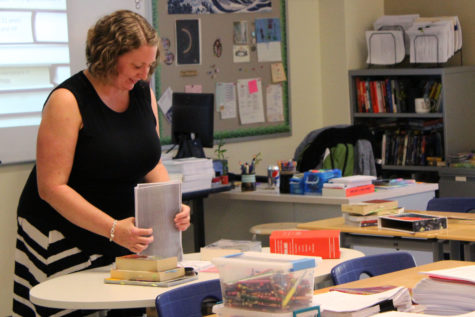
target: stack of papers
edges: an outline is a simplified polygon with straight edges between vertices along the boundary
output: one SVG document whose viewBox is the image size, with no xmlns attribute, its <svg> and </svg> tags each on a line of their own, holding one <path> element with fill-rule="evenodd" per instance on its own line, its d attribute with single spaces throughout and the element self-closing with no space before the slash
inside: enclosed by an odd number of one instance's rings
<svg viewBox="0 0 475 317">
<path fill-rule="evenodd" d="M 413 298 L 415 302 L 426 307 L 424 312 L 428 314 L 445 315 L 452 315 L 465 313 L 475 311 L 475 265 L 471 265 L 447 269 L 430 271 L 421 273 L 430 275 L 429 277 L 422 280 L 413 288 Z"/>
<path fill-rule="evenodd" d="M 313 305 L 319 305 L 322 313 L 322 317 L 339 316 L 360 316 L 358 317 L 370 316 L 380 311 L 379 305 L 389 300 L 392 301 L 393 306 L 402 311 L 410 311 L 412 307 L 411 297 L 408 289 L 404 287 L 393 287 L 388 290 L 371 294 L 367 294 L 363 293 L 359 294 L 353 293 L 348 293 L 345 291 L 332 291 L 322 294 L 314 295 L 313 301 Z"/>
<path fill-rule="evenodd" d="M 367 63 L 372 64 L 394 64 L 402 61 L 405 55 L 410 55 L 410 63 L 446 63 L 462 46 L 462 40 L 461 25 L 457 16 L 428 17 L 421 17 L 417 14 L 401 15 L 381 16 L 374 24 L 374 31 L 366 31 L 366 38 L 368 53 Z"/>
<path fill-rule="evenodd" d="M 140 255 L 146 255 L 155 256 L 163 258 L 176 257 L 181 261 L 183 253 L 181 232 L 175 227 L 174 218 L 177 213 L 181 210 L 181 182 L 177 181 L 170 181 L 168 182 L 150 183 L 138 184 L 135 188 L 135 216 L 136 226 L 140 228 L 152 228 L 154 240 Z"/>
<path fill-rule="evenodd" d="M 377 31 L 366 31 L 366 40 L 368 53 L 367 62 L 368 64 L 381 65 L 387 65 L 396 64 L 402 62 L 405 56 L 404 33 L 400 30 L 386 30 L 382 31 L 375 30 Z"/>
<path fill-rule="evenodd" d="M 184 193 L 211 188 L 212 180 L 215 175 L 212 159 L 191 157 L 191 158 L 176 159 L 170 160 L 164 160 L 162 161 L 167 170 L 174 179 L 173 175 L 179 174 L 182 182 L 182 192 Z"/>
</svg>

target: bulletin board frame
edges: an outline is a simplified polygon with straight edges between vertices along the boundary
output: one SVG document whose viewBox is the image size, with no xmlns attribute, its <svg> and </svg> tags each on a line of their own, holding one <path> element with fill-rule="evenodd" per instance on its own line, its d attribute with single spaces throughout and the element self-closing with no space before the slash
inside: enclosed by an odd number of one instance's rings
<svg viewBox="0 0 475 317">
<path fill-rule="evenodd" d="M 291 136 L 290 103 L 287 26 L 287 0 L 271 0 L 273 9 L 269 12 L 205 14 L 168 14 L 167 7 L 168 0 L 152 0 L 153 16 L 154 25 L 162 39 L 167 39 L 170 46 L 166 48 L 161 46 L 161 62 L 155 74 L 155 89 L 158 100 L 162 94 L 169 87 L 175 92 L 183 92 L 185 85 L 201 85 L 203 93 L 215 93 L 216 82 L 236 82 L 240 79 L 259 78 L 262 84 L 263 102 L 266 113 L 266 87 L 271 84 L 281 84 L 282 90 L 283 120 L 275 122 L 269 122 L 265 114 L 265 122 L 246 124 L 241 124 L 238 108 L 236 118 L 230 119 L 222 119 L 215 107 L 214 122 L 214 135 L 215 143 L 222 139 L 229 143 L 277 137 Z M 271 79 L 271 66 L 275 61 L 258 62 L 256 50 L 251 49 L 250 62 L 234 63 L 232 59 L 232 49 L 234 44 L 232 26 L 234 21 L 248 21 L 250 33 L 255 30 L 255 20 L 265 18 L 273 19 L 278 18 L 280 22 L 280 29 L 281 61 L 287 80 L 277 83 L 273 83 Z M 169 51 L 177 58 L 176 35 L 173 29 L 177 20 L 187 20 L 189 19 L 198 19 L 200 24 L 200 32 L 201 60 L 199 64 L 185 65 L 178 65 L 176 60 L 171 64 L 164 63 L 164 57 Z M 171 145 L 171 126 L 165 117 L 162 111 L 159 111 L 159 118 L 161 141 L 163 145 Z M 218 38 L 223 46 L 222 57 L 216 57 L 211 50 L 211 44 Z M 179 76 L 189 71 L 196 72 L 198 76 Z M 249 46 L 252 47 L 253 41 L 250 35 L 249 40 Z"/>
</svg>

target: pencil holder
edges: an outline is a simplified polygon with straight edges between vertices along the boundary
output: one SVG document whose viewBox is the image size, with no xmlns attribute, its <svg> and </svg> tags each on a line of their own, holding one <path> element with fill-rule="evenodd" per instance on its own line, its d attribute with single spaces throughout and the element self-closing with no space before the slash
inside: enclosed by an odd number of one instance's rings
<svg viewBox="0 0 475 317">
<path fill-rule="evenodd" d="M 290 193 L 290 181 L 293 176 L 294 176 L 294 172 L 289 172 L 281 171 L 280 180 L 280 193 Z"/>
<path fill-rule="evenodd" d="M 255 191 L 256 189 L 256 178 L 255 174 L 242 174 L 241 177 L 241 191 Z"/>
</svg>

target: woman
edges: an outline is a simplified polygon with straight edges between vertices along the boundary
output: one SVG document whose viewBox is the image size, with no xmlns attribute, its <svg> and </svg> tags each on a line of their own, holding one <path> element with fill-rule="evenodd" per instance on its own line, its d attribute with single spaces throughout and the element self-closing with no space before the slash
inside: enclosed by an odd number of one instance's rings
<svg viewBox="0 0 475 317">
<path fill-rule="evenodd" d="M 18 210 L 18 232 L 15 258 L 14 313 L 23 316 L 49 315 L 53 310 L 36 307 L 29 300 L 29 289 L 47 278 L 112 263 L 116 256 L 143 251 L 153 240 L 152 229 L 137 228 L 134 224 L 134 201 L 133 188 L 139 182 L 159 182 L 169 180 L 167 172 L 160 160 L 161 150 L 158 125 L 156 100 L 147 80 L 154 70 L 159 56 L 158 44 L 160 39 L 152 26 L 142 17 L 134 12 L 122 10 L 101 18 L 88 32 L 86 49 L 87 69 L 74 75 L 54 89 L 45 103 L 37 141 L 37 161 L 21 195 Z M 178 230 L 186 230 L 190 224 L 190 208 L 184 205 L 174 220 Z"/>
</svg>

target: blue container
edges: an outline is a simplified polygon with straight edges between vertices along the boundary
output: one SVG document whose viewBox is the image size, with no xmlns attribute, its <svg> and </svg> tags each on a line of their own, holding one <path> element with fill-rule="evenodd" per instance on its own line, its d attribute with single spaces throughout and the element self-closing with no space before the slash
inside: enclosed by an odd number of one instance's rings
<svg viewBox="0 0 475 317">
<path fill-rule="evenodd" d="M 304 195 L 304 175 L 302 174 L 299 174 L 295 175 L 291 178 L 289 183 L 290 189 L 290 193 L 293 194 Z"/>
<path fill-rule="evenodd" d="M 322 193 L 323 184 L 328 182 L 332 178 L 341 177 L 341 170 L 337 169 L 322 169 L 318 170 L 311 170 L 304 173 L 304 195 L 318 195 Z"/>
</svg>

